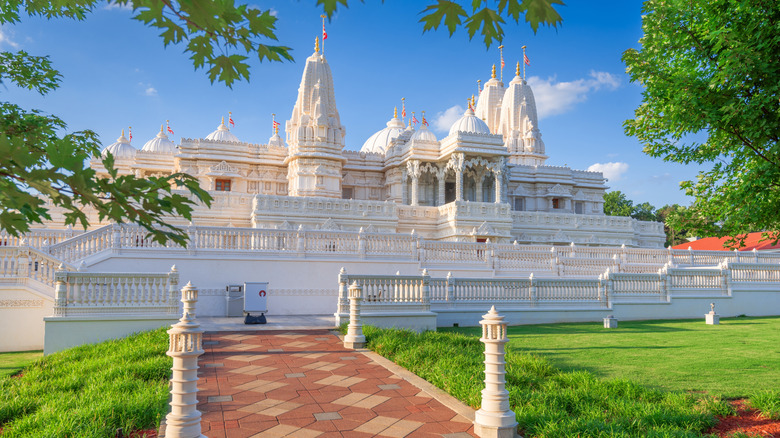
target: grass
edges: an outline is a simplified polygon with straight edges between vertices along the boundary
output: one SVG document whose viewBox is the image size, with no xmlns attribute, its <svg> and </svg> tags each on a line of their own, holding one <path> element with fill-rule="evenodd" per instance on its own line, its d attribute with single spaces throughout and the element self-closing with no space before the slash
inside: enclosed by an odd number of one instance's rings
<svg viewBox="0 0 780 438">
<path fill-rule="evenodd" d="M 570 323 L 518 326 L 510 327 L 508 349 L 542 356 L 563 371 L 584 370 L 600 378 L 625 378 L 649 387 L 666 390 L 701 392 L 729 398 L 747 397 L 766 388 L 780 388 L 780 318 L 743 318 L 721 319 L 721 325 L 706 325 L 702 320 L 648 321 L 620 321 L 618 329 L 605 330 L 599 323 Z M 481 332 L 479 328 L 445 329 L 478 337 Z"/>
<path fill-rule="evenodd" d="M 156 429 L 162 416 L 167 412 L 168 384 L 172 360 L 164 354 L 168 346 L 168 338 L 164 328 L 121 339 L 78 347 L 44 357 L 27 366 L 20 377 L 0 377 L 0 426 L 3 438 L 39 436 L 44 437 L 114 437 L 119 427 L 126 433 L 137 430 Z"/>
<path fill-rule="evenodd" d="M 709 395 L 666 391 L 649 388 L 628 379 L 600 379 L 585 371 L 562 371 L 545 358 L 516 351 L 508 351 L 506 358 L 507 388 L 523 436 L 541 438 L 584 437 L 702 437 L 704 431 L 715 424 L 714 416 L 732 413 L 734 409 L 723 399 Z M 415 373 L 476 409 L 480 406 L 480 393 L 483 388 L 483 344 L 475 337 L 457 333 L 429 332 L 418 334 L 406 331 L 387 330 L 365 327 L 364 332 L 371 349 Z"/>
<path fill-rule="evenodd" d="M 27 365 L 37 359 L 43 356 L 43 352 L 39 350 L 37 351 L 8 352 L 0 353 L 0 378 L 16 375 Z"/>
</svg>

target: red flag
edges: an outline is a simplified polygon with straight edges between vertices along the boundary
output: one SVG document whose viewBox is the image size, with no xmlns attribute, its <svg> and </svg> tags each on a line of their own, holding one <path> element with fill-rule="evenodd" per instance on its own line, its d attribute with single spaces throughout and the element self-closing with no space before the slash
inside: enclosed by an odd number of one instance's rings
<svg viewBox="0 0 780 438">
<path fill-rule="evenodd" d="M 428 123 L 424 115 L 422 117 L 422 125 L 428 126 Z"/>
<path fill-rule="evenodd" d="M 273 123 L 273 128 L 275 129 L 279 127 L 280 125 L 280 123 L 274 120 Z"/>
<path fill-rule="evenodd" d="M 325 27 L 324 20 L 323 18 L 322 31 L 322 38 L 323 42 L 328 38 L 327 31 L 326 33 Z"/>
<path fill-rule="evenodd" d="M 419 122 L 416 118 L 416 116 L 412 112 L 413 116 L 412 120 L 413 124 L 418 124 Z"/>
<path fill-rule="evenodd" d="M 131 141 L 133 137 L 132 135 L 132 131 L 130 126 L 128 129 L 129 133 L 129 141 Z"/>
<path fill-rule="evenodd" d="M 505 62 L 502 54 L 501 57 L 501 68 L 502 70 L 505 66 Z"/>
<path fill-rule="evenodd" d="M 405 103 L 405 99 L 402 99 L 402 118 L 405 118 L 406 116 Z"/>
<path fill-rule="evenodd" d="M 169 123 L 166 119 L 166 124 L 167 132 L 171 134 L 172 135 L 174 135 L 174 131 L 170 128 Z"/>
<path fill-rule="evenodd" d="M 229 124 L 234 127 L 235 125 L 235 124 L 232 118 L 232 114 L 233 113 L 229 112 Z"/>
<path fill-rule="evenodd" d="M 524 62 L 526 65 L 530 65 L 530 61 L 526 54 L 525 53 L 523 54 Z"/>
</svg>

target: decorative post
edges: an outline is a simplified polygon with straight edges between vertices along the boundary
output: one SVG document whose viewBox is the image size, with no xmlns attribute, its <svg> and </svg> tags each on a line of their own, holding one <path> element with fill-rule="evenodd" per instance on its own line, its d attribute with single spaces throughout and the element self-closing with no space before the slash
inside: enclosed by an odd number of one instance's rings
<svg viewBox="0 0 780 438">
<path fill-rule="evenodd" d="M 304 235 L 303 226 L 304 225 L 300 224 L 297 231 L 297 248 L 296 246 L 298 258 L 299 257 L 304 257 Z"/>
<path fill-rule="evenodd" d="M 60 264 L 55 272 L 55 295 L 54 316 L 64 316 L 65 310 L 64 308 L 67 306 L 67 271 L 65 271 L 63 264 Z"/>
<path fill-rule="evenodd" d="M 570 245 L 570 250 L 569 257 L 573 258 L 576 257 L 576 246 L 574 242 L 571 242 Z"/>
<path fill-rule="evenodd" d="M 609 329 L 618 327 L 618 320 L 613 316 L 615 315 L 609 315 L 603 319 L 604 328 L 609 328 Z"/>
<path fill-rule="evenodd" d="M 179 274 L 176 268 L 175 264 L 171 266 L 171 270 L 168 274 L 169 281 L 168 284 L 168 314 L 175 314 L 177 311 L 177 302 L 179 297 L 178 290 Z"/>
<path fill-rule="evenodd" d="M 360 302 L 362 299 L 362 286 L 359 286 L 355 280 L 349 287 L 350 313 L 350 320 L 347 334 L 344 339 L 344 348 L 357 349 L 364 348 L 366 344 L 366 340 L 362 332 L 362 323 L 360 317 Z"/>
<path fill-rule="evenodd" d="M 121 247 L 121 226 L 116 222 L 112 224 L 112 248 L 118 251 Z"/>
<path fill-rule="evenodd" d="M 196 254 L 198 246 L 198 240 L 197 229 L 191 221 L 187 228 L 188 235 L 189 237 L 187 246 L 188 254 L 192 255 Z"/>
<path fill-rule="evenodd" d="M 201 414 L 197 409 L 198 357 L 204 353 L 202 346 L 202 338 L 203 332 L 196 320 L 195 307 L 198 296 L 198 289 L 188 283 L 182 290 L 183 315 L 178 323 L 168 330 L 169 338 L 169 349 L 166 354 L 173 358 L 171 385 L 171 411 L 166 417 L 166 431 L 165 436 L 169 438 L 206 438 L 201 432 Z"/>
<path fill-rule="evenodd" d="M 536 307 L 538 300 L 536 283 L 534 281 L 534 276 L 532 272 L 529 276 L 529 298 L 532 307 Z"/>
<path fill-rule="evenodd" d="M 479 340 L 485 344 L 485 388 L 482 392 L 482 401 L 481 408 L 475 413 L 474 430 L 477 435 L 482 438 L 517 437 L 517 424 L 514 413 L 509 407 L 509 394 L 505 387 L 505 356 L 504 345 L 507 341 L 507 325 L 493 306 L 480 322 L 482 326 L 482 338 Z"/>
<path fill-rule="evenodd" d="M 455 299 L 455 294 L 454 283 L 451 272 L 448 272 L 446 279 L 446 301 L 454 301 Z"/>
<path fill-rule="evenodd" d="M 339 272 L 338 279 L 339 286 L 338 291 L 338 304 L 336 318 L 336 327 L 342 323 L 341 317 L 349 312 L 348 285 L 348 278 L 345 267 L 342 267 Z"/>
<path fill-rule="evenodd" d="M 719 316 L 715 311 L 715 305 L 714 303 L 710 303 L 711 309 L 709 313 L 705 314 L 705 323 L 708 325 L 719 325 Z"/>
<path fill-rule="evenodd" d="M 430 277 L 427 269 L 423 269 L 422 274 L 421 297 L 422 310 L 426 312 L 430 311 Z"/>
<path fill-rule="evenodd" d="M 724 260 L 719 266 L 721 274 L 721 287 L 723 295 L 732 296 L 731 285 L 731 270 L 729 264 L 728 259 L 724 259 Z"/>
<path fill-rule="evenodd" d="M 551 256 L 550 263 L 550 268 L 551 272 L 557 275 L 558 273 L 558 260 L 556 250 L 554 246 L 552 246 L 550 252 Z"/>
<path fill-rule="evenodd" d="M 360 258 L 364 260 L 366 253 L 366 244 L 364 232 L 364 228 L 360 227 L 358 234 L 358 253 Z"/>
<path fill-rule="evenodd" d="M 689 264 L 690 266 L 694 266 L 694 258 L 693 251 L 691 246 L 688 247 Z"/>
</svg>

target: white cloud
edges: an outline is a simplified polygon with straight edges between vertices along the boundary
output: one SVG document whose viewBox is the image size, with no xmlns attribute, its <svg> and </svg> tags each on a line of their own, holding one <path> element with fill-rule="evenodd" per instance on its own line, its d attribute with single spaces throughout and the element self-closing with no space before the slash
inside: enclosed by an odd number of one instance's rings
<svg viewBox="0 0 780 438">
<path fill-rule="evenodd" d="M 434 130 L 441 132 L 449 132 L 450 127 L 464 114 L 465 110 L 459 105 L 455 105 L 442 112 L 437 113 L 435 118 L 433 122 L 433 126 Z"/>
<path fill-rule="evenodd" d="M 555 76 L 543 79 L 537 76 L 529 77 L 528 82 L 533 90 L 537 106 L 538 115 L 540 119 L 553 115 L 561 114 L 570 111 L 578 103 L 585 101 L 588 95 L 603 88 L 609 90 L 614 90 L 620 86 L 620 79 L 611 73 L 591 71 L 589 78 L 584 78 L 568 82 L 557 82 Z"/>
<path fill-rule="evenodd" d="M 622 162 L 610 162 L 606 163 L 596 163 L 588 167 L 588 171 L 602 172 L 603 176 L 611 181 L 616 181 L 620 180 L 623 174 L 628 171 L 629 167 L 628 163 Z"/>
<path fill-rule="evenodd" d="M 18 44 L 11 39 L 12 31 L 6 30 L 0 27 L 0 47 L 7 45 L 13 48 L 18 48 Z"/>
<path fill-rule="evenodd" d="M 103 7 L 104 10 L 114 10 L 114 9 L 131 11 L 133 8 L 132 2 L 130 1 L 124 4 L 118 4 L 118 3 L 114 1 L 110 1 L 105 5 Z"/>
<path fill-rule="evenodd" d="M 157 96 L 157 90 L 153 87 L 150 86 L 145 89 L 144 94 L 147 96 Z"/>
<path fill-rule="evenodd" d="M 276 9 L 272 8 L 270 8 L 269 11 L 268 11 L 271 16 L 276 17 L 278 16 L 278 11 Z"/>
</svg>

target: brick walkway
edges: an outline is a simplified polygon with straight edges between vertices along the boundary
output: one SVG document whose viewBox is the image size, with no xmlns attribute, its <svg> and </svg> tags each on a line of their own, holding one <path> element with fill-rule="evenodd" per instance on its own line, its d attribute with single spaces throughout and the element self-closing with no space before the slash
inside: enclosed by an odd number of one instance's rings
<svg viewBox="0 0 780 438">
<path fill-rule="evenodd" d="M 327 330 L 303 331 L 221 332 L 204 334 L 205 354 L 200 358 L 199 409 L 202 413 L 202 430 L 209 438 L 280 437 L 428 437 L 465 438 L 474 436 L 471 421 L 455 412 L 424 391 L 390 371 L 365 354 L 344 348 L 339 338 Z"/>
</svg>

